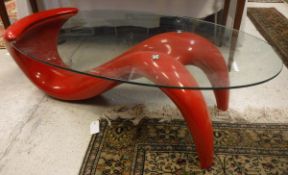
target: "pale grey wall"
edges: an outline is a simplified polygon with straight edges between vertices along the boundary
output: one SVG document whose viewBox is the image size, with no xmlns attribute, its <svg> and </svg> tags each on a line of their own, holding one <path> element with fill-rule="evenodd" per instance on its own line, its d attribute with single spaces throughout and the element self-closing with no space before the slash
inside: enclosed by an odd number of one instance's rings
<svg viewBox="0 0 288 175">
<path fill-rule="evenodd" d="M 139 11 L 154 12 L 172 15 L 190 16 L 200 18 L 204 17 L 213 13 L 219 10 L 223 5 L 224 0 L 144 0 L 82 0 L 38 0 L 37 2 L 39 3 L 40 9 L 48 9 L 66 6 L 72 6 L 77 7 L 83 10 L 100 9 L 111 9 L 134 10 Z M 31 9 L 29 5 L 28 0 L 16 0 L 16 6 L 18 13 L 18 17 L 20 18 L 31 14 Z M 238 0 L 231 0 L 231 5 L 228 18 L 228 26 L 232 27 L 235 11 L 235 5 Z M 246 14 L 246 7 L 243 14 L 242 29 L 245 24 Z"/>
</svg>

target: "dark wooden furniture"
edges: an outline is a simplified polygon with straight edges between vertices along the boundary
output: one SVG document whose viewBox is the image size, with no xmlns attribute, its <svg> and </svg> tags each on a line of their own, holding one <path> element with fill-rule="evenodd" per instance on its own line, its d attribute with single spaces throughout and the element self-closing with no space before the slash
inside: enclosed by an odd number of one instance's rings
<svg viewBox="0 0 288 175">
<path fill-rule="evenodd" d="M 234 29 L 239 30 L 240 28 L 243 14 L 246 1 L 247 0 L 237 0 L 236 9 L 234 18 L 233 27 Z M 227 20 L 228 16 L 229 9 L 231 4 L 231 0 L 225 0 L 223 10 L 222 24 L 225 25 L 226 25 Z"/>
<path fill-rule="evenodd" d="M 246 0 L 237 0 L 236 9 L 234 19 L 233 28 L 238 31 L 240 28 L 243 14 L 245 6 Z M 231 71 L 233 62 L 234 62 L 234 58 L 235 50 L 237 45 L 238 39 L 238 32 L 232 32 L 231 43 L 229 56 L 228 61 L 228 66 L 230 71 Z M 228 5 L 228 7 L 227 11 L 229 10 L 230 2 L 232 0 L 225 0 L 226 9 Z M 225 12 L 225 8 L 224 6 L 224 10 Z M 227 16 L 226 19 L 227 21 Z"/>
<path fill-rule="evenodd" d="M 39 11 L 37 3 L 37 0 L 29 0 L 31 7 L 31 9 L 33 13 L 37 13 Z"/>
<path fill-rule="evenodd" d="M 10 21 L 8 16 L 5 4 L 5 0 L 0 0 L 0 14 L 2 22 L 3 22 L 4 28 L 6 28 L 10 25 Z"/>
</svg>

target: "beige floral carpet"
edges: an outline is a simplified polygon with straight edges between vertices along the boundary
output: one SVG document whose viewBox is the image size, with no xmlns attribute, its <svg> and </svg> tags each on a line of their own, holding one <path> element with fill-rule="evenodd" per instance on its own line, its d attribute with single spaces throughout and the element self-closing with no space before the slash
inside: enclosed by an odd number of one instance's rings
<svg viewBox="0 0 288 175">
<path fill-rule="evenodd" d="M 277 52 L 281 57 L 287 68 L 288 66 L 288 19 L 274 8 L 248 8 L 247 12 L 248 16 L 256 27 L 257 29 L 264 37 L 275 49 Z"/>
<path fill-rule="evenodd" d="M 120 174 L 125 175 L 164 175 L 176 175 L 213 174 L 218 175 L 231 174 L 276 174 L 281 175 L 288 174 L 288 125 L 278 124 L 238 124 L 214 122 L 214 133 L 215 157 L 214 165 L 211 170 L 199 170 L 197 157 L 192 139 L 183 120 L 174 120 L 170 122 L 160 122 L 155 119 L 144 119 L 136 126 L 126 120 L 119 120 L 113 121 L 110 126 L 106 121 L 101 121 L 101 126 L 100 133 L 92 136 L 90 143 L 79 174 L 82 175 L 103 175 L 116 175 Z"/>
<path fill-rule="evenodd" d="M 248 2 L 252 2 L 265 3 L 281 3 L 284 1 L 280 0 L 248 0 Z"/>
</svg>

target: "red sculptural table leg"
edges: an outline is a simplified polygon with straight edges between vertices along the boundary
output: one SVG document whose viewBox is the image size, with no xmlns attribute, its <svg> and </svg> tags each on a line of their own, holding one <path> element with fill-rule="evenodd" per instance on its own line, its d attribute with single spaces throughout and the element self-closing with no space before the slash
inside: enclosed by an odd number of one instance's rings
<svg viewBox="0 0 288 175">
<path fill-rule="evenodd" d="M 195 80 L 182 64 L 173 57 L 164 53 L 147 51 L 133 51 L 116 58 L 110 62 L 98 67 L 95 71 L 105 72 L 113 77 L 118 76 L 122 76 L 134 69 L 136 74 L 143 76 L 158 84 L 163 84 L 172 86 L 177 84 L 184 87 L 187 86 L 194 87 L 198 85 Z M 213 149 L 213 131 L 206 104 L 200 90 L 173 89 L 169 88 L 161 88 L 162 91 L 173 101 L 180 111 L 185 119 L 188 127 L 192 135 L 201 164 L 201 168 L 208 168 L 212 166 L 214 152 Z M 158 55 L 158 59 L 154 61 L 151 57 L 156 54 Z M 125 69 L 112 69 L 116 67 L 125 67 Z"/>
<path fill-rule="evenodd" d="M 196 150 L 200 161 L 201 167 L 206 169 L 211 167 L 213 163 L 213 157 L 214 153 L 213 144 L 213 131 L 211 122 L 209 118 L 209 115 L 206 104 L 201 93 L 201 92 L 193 90 L 188 90 L 166 89 L 162 89 L 170 98 L 177 106 L 185 120 L 192 136 L 196 146 Z"/>
<path fill-rule="evenodd" d="M 145 77 L 150 80 L 161 86 L 161 90 L 174 102 L 181 112 L 185 120 L 193 138 L 202 168 L 207 168 L 211 167 L 213 160 L 213 131 L 206 104 L 200 90 L 189 90 L 181 89 L 181 87 L 197 87 L 197 83 L 193 77 L 185 67 L 185 65 L 190 64 L 199 67 L 207 76 L 212 85 L 216 87 L 227 87 L 229 84 L 228 73 L 225 62 L 221 54 L 215 46 L 205 39 L 195 34 L 184 32 L 182 33 L 170 32 L 154 36 L 140 43 L 114 59 L 104 64 L 93 69 L 88 73 L 92 75 L 104 75 L 116 79 L 120 79 L 130 74 L 132 69 L 138 77 Z M 64 100 L 77 100 L 90 98 L 98 95 L 118 85 L 120 82 L 106 80 L 69 71 L 65 64 L 61 59 L 57 51 L 57 39 L 60 28 L 65 21 L 76 13 L 78 9 L 70 8 L 63 8 L 41 12 L 25 18 L 17 22 L 8 28 L 4 36 L 9 51 L 19 66 L 31 81 L 42 90 L 51 96 Z M 214 90 L 218 108 L 224 110 L 228 109 L 229 90 Z M 27 48 L 34 50 L 32 55 L 43 60 L 36 60 L 15 49 L 11 44 L 16 41 L 17 48 Z M 178 89 L 168 88 L 169 86 L 178 87 Z M 158 59 L 152 59 L 156 54 Z"/>
</svg>

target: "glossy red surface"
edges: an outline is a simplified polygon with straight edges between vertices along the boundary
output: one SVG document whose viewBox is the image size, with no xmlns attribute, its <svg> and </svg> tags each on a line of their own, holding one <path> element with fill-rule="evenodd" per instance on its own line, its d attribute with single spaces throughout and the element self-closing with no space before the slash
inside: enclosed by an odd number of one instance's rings
<svg viewBox="0 0 288 175">
<path fill-rule="evenodd" d="M 214 45 L 205 39 L 197 35 L 190 33 L 184 33 L 171 32 L 154 36 L 135 46 L 126 52 L 112 60 L 92 70 L 90 74 L 104 72 L 107 77 L 128 76 L 132 69 L 140 76 L 144 76 L 157 84 L 178 85 L 180 89 L 160 88 L 178 107 L 186 121 L 194 140 L 202 168 L 210 168 L 213 162 L 213 131 L 206 104 L 202 95 L 201 91 L 181 89 L 181 87 L 190 86 L 196 86 L 197 84 L 192 75 L 186 69 L 184 65 L 191 64 L 197 66 L 203 70 L 212 84 L 227 86 L 229 83 L 227 69 L 223 57 Z M 66 66 L 62 61 L 57 52 L 57 37 L 60 29 L 64 22 L 72 16 L 77 13 L 77 9 L 71 8 L 64 8 L 62 9 L 50 10 L 32 15 L 17 22 L 7 29 L 5 37 L 7 48 L 19 66 L 31 81 L 42 90 L 49 95 L 62 100 L 78 100 L 90 98 L 98 95 L 118 85 L 119 82 L 102 79 L 77 73 L 50 65 L 49 64 L 53 64 L 65 68 Z M 38 54 L 48 54 L 49 65 L 47 60 L 39 60 L 33 59 L 15 49 L 10 43 L 16 42 L 17 47 L 30 48 L 37 48 Z M 228 109 L 228 104 L 229 90 L 214 90 L 217 102 L 218 108 L 224 110 Z"/>
</svg>

